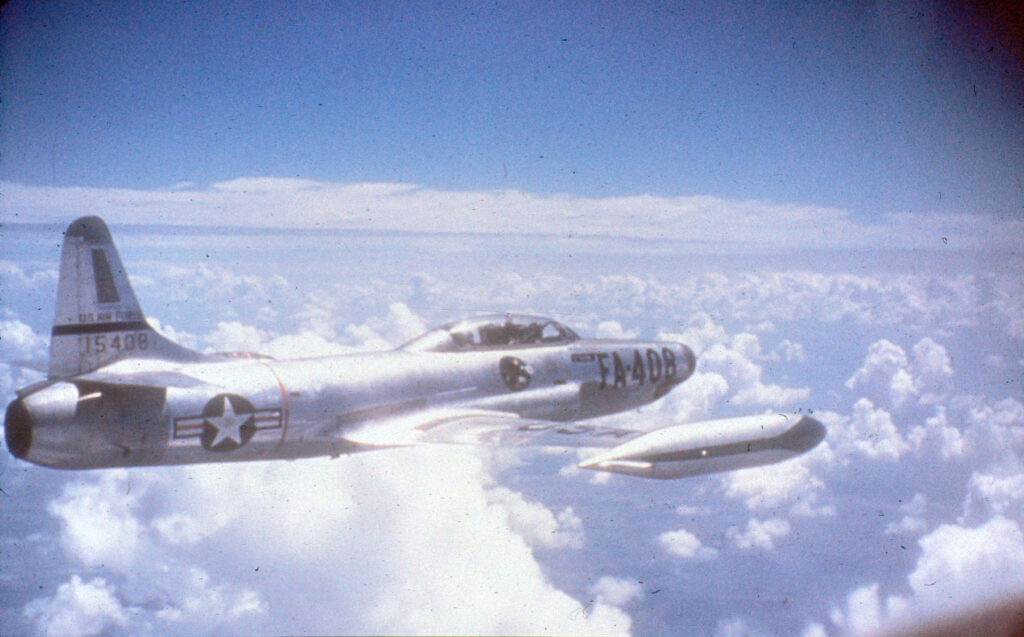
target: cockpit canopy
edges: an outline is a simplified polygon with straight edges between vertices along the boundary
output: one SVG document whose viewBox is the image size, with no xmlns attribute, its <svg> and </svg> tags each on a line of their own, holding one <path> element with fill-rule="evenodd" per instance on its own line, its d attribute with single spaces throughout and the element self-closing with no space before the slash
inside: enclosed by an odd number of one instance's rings
<svg viewBox="0 0 1024 637">
<path fill-rule="evenodd" d="M 448 324 L 430 331 L 404 345 L 402 349 L 412 351 L 435 352 L 457 352 L 497 348 L 550 346 L 568 343 L 579 339 L 578 335 L 572 330 L 558 322 L 544 317 L 513 314 L 496 314 L 471 318 Z"/>
</svg>

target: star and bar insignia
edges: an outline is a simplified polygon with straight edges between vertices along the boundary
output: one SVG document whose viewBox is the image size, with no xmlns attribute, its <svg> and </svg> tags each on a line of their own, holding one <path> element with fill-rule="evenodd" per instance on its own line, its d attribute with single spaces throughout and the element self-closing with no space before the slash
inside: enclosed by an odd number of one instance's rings
<svg viewBox="0 0 1024 637">
<path fill-rule="evenodd" d="M 177 440 L 199 437 L 202 448 L 216 452 L 228 452 L 239 448 L 249 442 L 258 431 L 282 428 L 282 414 L 280 408 L 255 409 L 250 401 L 241 396 L 233 394 L 219 394 L 207 402 L 200 415 L 175 418 L 173 436 Z"/>
</svg>

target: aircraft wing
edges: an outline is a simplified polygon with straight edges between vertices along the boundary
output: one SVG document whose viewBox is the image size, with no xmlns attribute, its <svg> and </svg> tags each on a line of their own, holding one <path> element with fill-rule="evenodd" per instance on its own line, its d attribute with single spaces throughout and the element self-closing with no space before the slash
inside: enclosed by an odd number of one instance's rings
<svg viewBox="0 0 1024 637">
<path fill-rule="evenodd" d="M 158 389 L 172 387 L 184 389 L 194 389 L 206 387 L 211 387 L 209 383 L 178 371 L 170 370 L 146 370 L 144 371 L 109 373 L 101 371 L 93 372 L 77 376 L 69 380 L 76 383 L 80 381 L 113 385 L 144 387 Z"/>
<path fill-rule="evenodd" d="M 522 418 L 513 414 L 478 410 L 428 410 L 364 424 L 342 435 L 349 441 L 370 446 L 416 445 L 424 443 L 610 448 L 580 463 L 581 468 L 652 478 L 678 478 L 775 463 L 795 457 L 815 447 L 825 436 L 824 425 L 809 416 L 772 414 L 672 425 L 651 431 L 612 428 L 585 423 L 560 423 Z"/>
<path fill-rule="evenodd" d="M 506 446 L 607 447 L 611 447 L 644 433 L 636 430 L 612 428 L 582 423 L 565 423 L 523 418 L 511 413 L 483 410 L 456 410 L 436 409 L 374 421 L 342 434 L 344 438 L 353 442 L 375 446 L 413 445 L 418 444 L 450 444 Z"/>
<path fill-rule="evenodd" d="M 48 363 L 43 361 L 31 360 L 2 360 L 0 364 L 26 369 L 30 369 L 36 371 L 44 373 L 48 373 Z"/>
</svg>

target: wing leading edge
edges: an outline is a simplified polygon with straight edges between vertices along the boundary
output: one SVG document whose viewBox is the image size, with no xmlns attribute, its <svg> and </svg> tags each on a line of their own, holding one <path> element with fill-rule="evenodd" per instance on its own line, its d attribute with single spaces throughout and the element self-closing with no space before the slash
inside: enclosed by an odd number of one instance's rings
<svg viewBox="0 0 1024 637">
<path fill-rule="evenodd" d="M 403 446 L 421 444 L 456 444 L 460 445 L 558 447 L 611 447 L 643 434 L 639 431 L 606 427 L 581 423 L 566 423 L 524 418 L 512 413 L 484 410 L 432 409 L 411 414 L 371 421 L 341 434 L 347 441 L 374 446 Z"/>
</svg>

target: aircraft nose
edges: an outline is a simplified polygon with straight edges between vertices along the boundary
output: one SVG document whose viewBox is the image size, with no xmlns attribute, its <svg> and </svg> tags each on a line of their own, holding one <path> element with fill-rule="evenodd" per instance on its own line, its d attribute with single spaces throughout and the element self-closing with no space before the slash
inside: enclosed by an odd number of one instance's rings
<svg viewBox="0 0 1024 637">
<path fill-rule="evenodd" d="M 662 397 L 689 378 L 694 372 L 696 364 L 696 357 L 691 348 L 684 344 L 680 343 L 664 343 L 665 349 L 672 352 L 675 357 L 675 372 L 673 375 L 666 377 L 665 382 L 658 386 L 654 393 L 654 398 L 657 399 Z"/>
<path fill-rule="evenodd" d="M 690 377 L 694 372 L 696 364 L 696 357 L 692 349 L 688 346 L 684 344 L 679 344 L 678 347 L 680 351 L 680 358 L 684 361 L 686 366 L 685 370 L 680 370 L 680 382 Z"/>
</svg>

